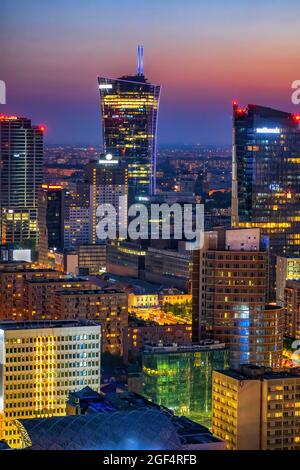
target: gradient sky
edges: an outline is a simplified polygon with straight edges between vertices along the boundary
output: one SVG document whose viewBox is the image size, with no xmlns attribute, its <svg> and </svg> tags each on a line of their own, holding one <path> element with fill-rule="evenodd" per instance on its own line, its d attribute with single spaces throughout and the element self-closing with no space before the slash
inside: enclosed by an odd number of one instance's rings
<svg viewBox="0 0 300 470">
<path fill-rule="evenodd" d="M 0 105 L 0 112 L 24 115 L 31 118 L 35 124 L 47 124 L 46 143 L 101 143 L 101 131 L 97 75 L 115 77 L 135 71 L 137 43 L 145 45 L 145 72 L 150 81 L 163 85 L 159 120 L 159 143 L 229 143 L 231 139 L 231 100 L 236 97 L 242 105 L 249 103 L 268 105 L 299 113 L 300 107 L 291 103 L 291 83 L 300 77 L 300 0 L 294 0 L 43 0 L 30 0 L 22 1 L 0 0 L 0 78 L 7 82 L 7 106 Z"/>
</svg>

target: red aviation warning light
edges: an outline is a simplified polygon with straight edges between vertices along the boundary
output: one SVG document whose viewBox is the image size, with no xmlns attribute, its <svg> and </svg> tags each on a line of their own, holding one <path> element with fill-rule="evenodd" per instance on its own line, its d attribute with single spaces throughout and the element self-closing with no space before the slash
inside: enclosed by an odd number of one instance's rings
<svg viewBox="0 0 300 470">
<path fill-rule="evenodd" d="M 297 114 L 293 116 L 294 120 L 298 122 L 300 122 L 300 114 Z"/>
<path fill-rule="evenodd" d="M 46 130 L 46 126 L 44 125 L 39 125 L 38 128 L 43 134 Z"/>
<path fill-rule="evenodd" d="M 18 117 L 16 116 L 12 116 L 1 114 L 0 115 L 0 120 L 3 121 L 14 121 L 18 119 Z"/>
<path fill-rule="evenodd" d="M 238 102 L 235 98 L 232 102 L 234 114 L 240 116 L 244 115 L 245 113 L 246 115 L 247 109 L 245 108 L 238 107 Z"/>
</svg>

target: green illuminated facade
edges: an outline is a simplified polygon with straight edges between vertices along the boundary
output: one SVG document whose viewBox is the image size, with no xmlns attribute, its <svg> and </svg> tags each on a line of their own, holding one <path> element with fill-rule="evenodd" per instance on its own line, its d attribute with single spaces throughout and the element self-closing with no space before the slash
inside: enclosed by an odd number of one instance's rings
<svg viewBox="0 0 300 470">
<path fill-rule="evenodd" d="M 228 368 L 229 362 L 229 354 L 222 344 L 206 343 L 191 346 L 169 347 L 146 347 L 143 356 L 143 386 L 142 393 L 145 397 L 158 404 L 173 410 L 175 414 L 185 416 L 207 427 L 211 426 L 212 392 L 212 371 L 215 369 L 224 369 Z"/>
</svg>

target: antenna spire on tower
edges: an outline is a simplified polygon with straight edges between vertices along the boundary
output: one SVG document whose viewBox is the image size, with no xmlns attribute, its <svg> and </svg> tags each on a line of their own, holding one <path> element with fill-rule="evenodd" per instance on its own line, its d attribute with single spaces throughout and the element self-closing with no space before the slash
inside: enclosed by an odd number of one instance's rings
<svg viewBox="0 0 300 470">
<path fill-rule="evenodd" d="M 137 67 L 137 75 L 142 76 L 144 76 L 144 46 L 140 45 L 138 45 L 138 50 Z"/>
</svg>

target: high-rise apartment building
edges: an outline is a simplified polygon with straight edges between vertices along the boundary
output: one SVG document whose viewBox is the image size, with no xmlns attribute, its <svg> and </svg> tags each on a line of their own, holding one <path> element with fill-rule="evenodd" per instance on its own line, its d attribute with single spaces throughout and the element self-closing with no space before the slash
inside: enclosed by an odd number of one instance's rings
<svg viewBox="0 0 300 470">
<path fill-rule="evenodd" d="M 263 247 L 259 229 L 247 229 L 227 230 L 221 229 L 217 231 L 205 232 L 203 249 L 194 252 L 192 284 L 193 296 L 193 341 L 197 342 L 203 334 L 223 342 L 229 347 L 231 356 L 231 366 L 236 367 L 242 363 L 251 363 L 273 367 L 278 367 L 281 363 L 283 344 L 284 313 L 282 307 L 266 304 L 268 281 L 268 254 Z"/>
<path fill-rule="evenodd" d="M 287 280 L 284 292 L 285 321 L 285 335 L 291 338 L 300 339 L 300 279 L 295 280 Z"/>
<path fill-rule="evenodd" d="M 89 185 L 85 182 L 77 182 L 65 193 L 65 210 L 64 233 L 64 247 L 69 250 L 76 248 L 77 245 L 90 243 L 91 233 L 90 206 L 90 190 Z"/>
<path fill-rule="evenodd" d="M 46 223 L 48 239 L 48 247 L 51 249 L 63 250 L 64 246 L 64 229 L 65 207 L 65 191 L 62 186 L 58 185 L 53 185 L 43 184 L 41 191 L 45 192 L 46 200 Z"/>
<path fill-rule="evenodd" d="M 238 370 L 213 371 L 212 412 L 212 432 L 217 436 L 225 441 L 229 450 L 300 450 L 300 378 L 299 371 L 293 369 L 281 372 L 254 366 L 245 365 Z"/>
<path fill-rule="evenodd" d="M 8 322 L 0 323 L 0 438 L 5 439 L 11 447 L 19 448 L 22 429 L 15 428 L 15 419 L 46 418 L 65 415 L 68 393 L 80 389 L 84 386 L 88 386 L 96 391 L 100 392 L 100 342 L 101 338 L 100 327 L 93 323 L 72 321 L 61 322 Z"/>
<path fill-rule="evenodd" d="M 41 126 L 32 126 L 30 119 L 14 116 L 0 115 L 0 233 L 2 243 L 12 243 L 30 245 L 35 249 L 38 241 L 38 192 L 43 180 L 43 135 L 45 128 Z"/>
<path fill-rule="evenodd" d="M 97 212 L 99 205 L 109 204 L 115 209 L 115 223 L 116 229 L 113 238 L 117 238 L 120 233 L 120 226 L 127 228 L 128 185 L 127 174 L 127 169 L 125 165 L 121 165 L 119 161 L 115 159 L 109 154 L 100 157 L 96 162 L 91 162 L 85 166 L 85 178 L 90 190 L 90 209 L 91 243 L 103 243 L 106 239 L 99 239 L 97 232 L 98 217 Z M 102 218 L 105 214 L 103 212 Z"/>
<path fill-rule="evenodd" d="M 300 187 L 299 173 L 300 155 L 300 141 L 299 116 L 265 107 L 253 105 L 249 105 L 245 108 L 239 108 L 235 101 L 233 107 L 233 143 L 232 166 L 232 226 L 237 227 L 260 227 L 263 236 L 268 236 L 269 240 L 270 262 L 270 295 L 275 298 L 275 273 L 276 255 L 289 256 L 300 256 L 300 224 L 299 209 Z"/>
<path fill-rule="evenodd" d="M 102 290 L 98 289 L 88 290 L 73 290 L 58 291 L 56 294 L 55 309 L 60 319 L 83 319 L 92 320 L 101 325 L 102 337 L 102 351 L 121 356 L 123 355 L 123 331 L 128 325 L 128 317 L 127 294 L 121 291 L 110 289 Z"/>
<path fill-rule="evenodd" d="M 55 304 L 57 292 L 65 291 L 84 290 L 90 290 L 97 289 L 97 286 L 87 278 L 64 276 L 59 277 L 33 277 L 25 281 L 23 294 L 24 318 L 29 321 L 36 320 L 59 320 L 60 317 Z M 63 319 L 68 317 L 63 316 Z"/>
<path fill-rule="evenodd" d="M 101 103 L 104 153 L 120 160 L 126 164 L 128 169 L 128 184 L 130 201 L 140 195 L 148 195 L 155 192 L 156 156 L 156 140 L 157 120 L 160 92 L 160 86 L 149 83 L 144 75 L 143 58 L 143 48 L 139 45 L 138 54 L 138 66 L 136 75 L 130 76 L 123 76 L 117 79 L 98 77 Z"/>
</svg>

